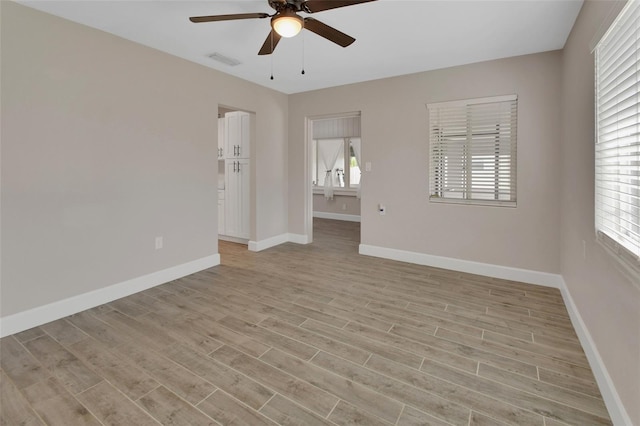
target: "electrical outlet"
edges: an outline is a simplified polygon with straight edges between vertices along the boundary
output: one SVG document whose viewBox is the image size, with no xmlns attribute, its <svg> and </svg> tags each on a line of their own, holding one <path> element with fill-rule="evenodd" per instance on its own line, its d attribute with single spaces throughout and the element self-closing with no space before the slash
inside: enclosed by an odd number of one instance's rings
<svg viewBox="0 0 640 426">
<path fill-rule="evenodd" d="M 380 215 L 386 215 L 386 206 L 382 204 L 379 204 L 378 209 Z"/>
<path fill-rule="evenodd" d="M 157 236 L 155 239 L 155 249 L 158 250 L 163 248 L 163 237 L 161 236 Z"/>
<path fill-rule="evenodd" d="M 372 166 L 371 162 L 365 162 L 365 171 L 370 172 L 372 168 Z"/>
</svg>

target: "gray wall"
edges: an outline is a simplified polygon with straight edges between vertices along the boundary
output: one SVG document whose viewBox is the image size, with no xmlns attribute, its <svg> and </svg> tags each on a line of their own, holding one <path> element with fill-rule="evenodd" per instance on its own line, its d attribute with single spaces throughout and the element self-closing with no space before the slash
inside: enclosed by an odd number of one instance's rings
<svg viewBox="0 0 640 426">
<path fill-rule="evenodd" d="M 334 195 L 333 200 L 328 200 L 321 194 L 313 194 L 313 211 L 316 212 L 330 213 L 352 215 L 360 216 L 360 199 L 353 196 Z"/>
<path fill-rule="evenodd" d="M 1 200 L 2 264 L 1 313 L 2 317 L 105 287 L 217 253 L 217 112 L 219 104 L 255 112 L 257 137 L 254 155 L 254 218 L 252 239 L 259 240 L 287 233 L 287 96 L 99 31 L 48 15 L 11 2 L 1 2 L 1 85 L 2 196 Z M 164 250 L 154 250 L 155 236 L 164 236 Z"/>
<path fill-rule="evenodd" d="M 363 172 L 361 210 L 361 237 L 364 244 L 559 274 L 560 193 L 558 189 L 560 145 L 559 137 L 561 53 L 556 51 L 398 77 L 291 95 L 289 107 L 289 228 L 292 233 L 305 234 L 304 165 L 304 117 L 351 111 L 361 111 L 362 129 L 362 162 L 372 162 L 372 172 Z M 507 94 L 519 95 L 518 131 L 518 207 L 514 208 L 451 205 L 430 203 L 427 196 L 428 128 L 426 103 Z M 386 204 L 387 212 L 384 217 L 377 214 L 378 203 Z"/>
<path fill-rule="evenodd" d="M 594 221 L 594 59 L 589 46 L 596 35 L 602 32 L 601 26 L 613 8 L 620 9 L 614 2 L 586 1 L 563 51 L 562 98 L 562 195 L 561 271 L 565 281 L 633 423 L 640 426 L 640 290 L 617 269 L 617 265 L 595 240 Z M 583 257 L 583 240 L 586 245 L 586 257 Z"/>
</svg>

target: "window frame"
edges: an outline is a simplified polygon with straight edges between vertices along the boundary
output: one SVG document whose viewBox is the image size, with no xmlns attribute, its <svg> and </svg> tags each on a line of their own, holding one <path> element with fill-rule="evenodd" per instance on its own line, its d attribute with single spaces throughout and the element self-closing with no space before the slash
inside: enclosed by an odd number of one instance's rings
<svg viewBox="0 0 640 426">
<path fill-rule="evenodd" d="M 356 196 L 360 185 L 351 187 L 350 177 L 351 167 L 350 163 L 351 155 L 351 140 L 355 138 L 362 140 L 359 136 L 357 137 L 330 138 L 326 139 L 322 138 L 312 140 L 315 147 L 315 151 L 312 157 L 315 161 L 315 176 L 312 176 L 312 188 L 314 194 L 323 194 L 325 187 L 318 184 L 320 174 L 318 144 L 323 140 L 335 140 L 342 139 L 343 152 L 343 156 L 345 164 L 345 169 L 343 172 L 345 186 L 341 187 L 335 186 L 333 189 L 335 195 Z"/>
<path fill-rule="evenodd" d="M 518 95 L 506 95 L 426 104 L 429 117 L 429 150 L 428 154 L 429 176 L 429 203 L 438 203 L 473 205 L 500 207 L 517 207 L 517 133 Z M 496 165 L 495 170 L 496 199 L 468 198 L 473 191 L 473 177 L 474 155 L 469 153 L 472 151 L 471 145 L 477 136 L 488 136 L 495 134 L 498 139 L 501 134 L 500 129 L 501 123 L 496 123 L 497 129 L 495 133 L 473 132 L 472 126 L 468 125 L 471 118 L 467 118 L 466 133 L 462 130 L 459 135 L 447 133 L 448 138 L 458 137 L 466 139 L 462 144 L 462 156 L 463 170 L 460 175 L 465 179 L 462 198 L 456 198 L 443 196 L 444 191 L 437 191 L 444 186 L 438 182 L 443 180 L 443 173 L 437 170 L 445 167 L 441 158 L 434 158 L 435 146 L 442 143 L 434 137 L 441 124 L 431 122 L 438 109 L 451 108 L 464 108 L 468 116 L 470 106 L 483 104 L 498 103 L 514 102 L 514 109 L 510 118 L 515 124 L 509 139 L 508 154 L 498 152 L 495 158 Z M 508 179 L 512 200 L 499 200 L 500 192 L 499 156 L 508 155 L 510 164 Z M 479 157 L 483 155 L 475 154 Z"/>
<path fill-rule="evenodd" d="M 601 61 L 601 54 L 606 59 L 611 59 L 611 54 L 608 47 L 618 51 L 624 51 L 634 46 L 633 37 L 625 38 L 630 44 L 616 43 L 616 38 L 633 28 L 638 20 L 638 16 L 625 27 L 624 20 L 630 18 L 627 13 L 640 13 L 640 2 L 629 0 L 618 14 L 602 37 L 594 47 L 594 116 L 595 120 L 594 155 L 595 174 L 594 179 L 594 225 L 596 242 L 622 267 L 622 271 L 634 282 L 640 283 L 640 242 L 633 241 L 633 235 L 627 237 L 630 242 L 621 242 L 615 234 L 625 233 L 619 229 L 612 229 L 608 233 L 606 228 L 625 228 L 620 222 L 626 222 L 625 216 L 629 216 L 633 219 L 634 215 L 619 207 L 614 207 L 621 212 L 611 220 L 611 214 L 607 210 L 607 203 L 603 200 L 609 195 L 629 195 L 632 199 L 634 190 L 640 194 L 640 185 L 624 183 L 625 186 L 631 186 L 628 194 L 618 189 L 607 188 L 605 174 L 611 175 L 598 169 L 603 167 L 603 161 L 609 158 L 605 154 L 613 144 L 615 149 L 633 147 L 638 141 L 625 145 L 619 141 L 626 137 L 616 134 L 615 138 L 606 141 L 601 138 L 607 133 L 601 128 L 603 119 L 609 120 L 615 116 L 614 123 L 617 131 L 619 122 L 630 118 L 618 116 L 618 108 L 613 113 L 611 107 L 603 107 L 622 94 L 628 95 L 621 87 L 625 83 L 616 78 L 611 79 L 610 75 L 619 76 L 622 65 L 617 54 L 615 60 L 605 60 Z M 640 68 L 640 55 L 636 54 L 634 59 L 633 54 L 629 57 L 633 60 L 630 65 L 622 70 Z M 631 126 L 640 126 L 640 104 L 636 103 L 636 112 Z M 640 98 L 640 90 L 635 84 L 637 90 L 625 99 Z M 637 222 L 629 222 L 632 227 L 640 227 L 640 215 L 635 215 Z M 614 198 L 614 203 L 620 204 L 626 201 Z M 614 176 L 634 176 L 617 172 Z M 601 99 L 608 97 L 609 101 L 601 103 Z M 616 108 L 621 103 L 615 102 Z M 615 179 L 616 184 L 622 180 Z M 602 74 L 610 74 L 603 78 Z M 635 42 L 637 52 L 637 38 Z M 633 249 L 639 252 L 634 254 Z M 633 247 L 629 249 L 626 244 Z M 612 114 L 607 116 L 605 112 Z M 619 157 L 614 157 L 619 161 Z"/>
</svg>

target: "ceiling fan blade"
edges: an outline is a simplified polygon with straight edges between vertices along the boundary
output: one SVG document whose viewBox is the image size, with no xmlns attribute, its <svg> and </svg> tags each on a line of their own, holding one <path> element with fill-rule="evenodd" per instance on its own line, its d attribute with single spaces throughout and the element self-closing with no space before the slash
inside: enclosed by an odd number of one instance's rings
<svg viewBox="0 0 640 426">
<path fill-rule="evenodd" d="M 273 30 L 271 30 L 259 52 L 258 55 L 265 55 L 272 54 L 281 38 L 279 34 Z"/>
<path fill-rule="evenodd" d="M 377 0 L 308 0 L 302 4 L 303 10 L 308 13 L 315 13 L 321 11 L 350 6 L 373 1 Z"/>
<path fill-rule="evenodd" d="M 243 19 L 254 19 L 258 18 L 260 19 L 269 17 L 270 15 L 266 13 L 248 13 L 244 14 L 240 14 L 218 15 L 207 16 L 191 17 L 189 19 L 190 21 L 196 23 L 208 22 L 219 21 L 238 20 Z"/>
<path fill-rule="evenodd" d="M 304 19 L 304 28 L 313 32 L 320 36 L 325 38 L 343 47 L 347 47 L 355 41 L 355 38 L 348 35 L 313 18 L 308 17 Z"/>
</svg>

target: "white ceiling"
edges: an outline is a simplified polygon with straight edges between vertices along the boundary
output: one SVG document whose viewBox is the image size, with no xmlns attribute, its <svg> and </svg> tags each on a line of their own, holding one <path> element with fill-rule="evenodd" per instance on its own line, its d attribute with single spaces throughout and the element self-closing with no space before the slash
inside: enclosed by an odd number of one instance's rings
<svg viewBox="0 0 640 426">
<path fill-rule="evenodd" d="M 464 1 L 454 0 L 383 0 L 316 13 L 313 17 L 356 38 L 356 42 L 345 49 L 306 30 L 294 38 L 281 40 L 272 56 L 261 56 L 257 53 L 270 30 L 269 18 L 195 24 L 188 21 L 188 16 L 260 12 L 273 13 L 266 0 L 150 1 L 42 1 L 20 0 L 22 4 L 87 25 L 288 94 L 494 59 L 559 49 L 563 47 L 583 2 L 579 0 L 507 0 L 499 1 L 477 0 Z M 207 56 L 215 52 L 237 59 L 242 64 L 232 67 L 212 60 Z M 303 57 L 306 74 L 302 75 Z M 272 66 L 275 80 L 270 80 Z"/>
</svg>

